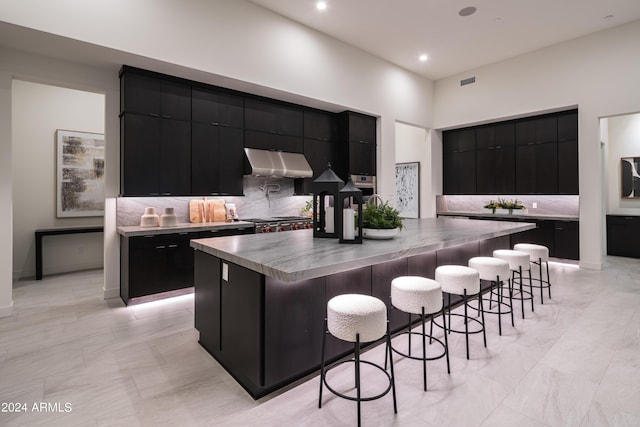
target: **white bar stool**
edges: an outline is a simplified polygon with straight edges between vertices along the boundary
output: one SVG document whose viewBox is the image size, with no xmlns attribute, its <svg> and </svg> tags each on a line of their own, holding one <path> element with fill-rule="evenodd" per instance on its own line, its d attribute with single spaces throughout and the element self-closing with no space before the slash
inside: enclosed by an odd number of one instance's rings
<svg viewBox="0 0 640 427">
<path fill-rule="evenodd" d="M 485 310 L 485 313 L 498 314 L 499 332 L 500 336 L 502 333 L 501 320 L 502 314 L 510 314 L 512 326 L 514 326 L 513 308 L 512 301 L 512 292 L 510 284 L 510 271 L 508 262 L 501 259 L 490 257 L 475 257 L 468 260 L 468 265 L 479 272 L 480 280 L 485 280 L 491 283 L 490 291 L 489 310 Z M 507 281 L 509 293 L 509 303 L 503 301 L 503 283 Z M 497 311 L 493 311 L 492 306 L 492 300 L 494 289 L 497 295 Z M 502 305 L 508 308 L 505 312 L 502 311 Z"/>
<path fill-rule="evenodd" d="M 405 357 L 415 360 L 423 360 L 423 381 L 424 391 L 427 391 L 427 374 L 426 361 L 446 357 L 448 374 L 450 372 L 447 333 L 444 334 L 444 342 L 433 336 L 433 315 L 442 311 L 445 332 L 446 330 L 446 320 L 444 316 L 444 306 L 441 286 L 437 281 L 419 276 L 400 276 L 391 281 L 391 300 L 392 308 L 396 308 L 409 314 L 409 326 L 407 331 L 402 333 L 408 335 L 408 353 L 402 352 L 392 346 L 393 351 Z M 422 336 L 422 357 L 411 356 L 411 338 L 413 334 Z M 435 356 L 427 357 L 426 348 L 426 340 L 428 336 L 430 345 L 434 340 L 442 346 L 442 352 Z M 422 332 L 413 332 L 411 317 L 413 313 L 421 316 Z M 429 335 L 425 330 L 425 315 L 431 315 L 431 327 Z"/>
<path fill-rule="evenodd" d="M 465 334 L 466 344 L 466 354 L 468 360 L 469 358 L 469 334 L 482 333 L 483 335 L 484 346 L 486 347 L 486 336 L 484 322 L 484 313 L 480 291 L 480 281 L 478 271 L 465 266 L 451 265 L 445 265 L 436 268 L 435 275 L 435 280 L 442 286 L 442 291 L 448 294 L 448 310 L 449 322 L 448 329 L 445 328 L 445 332 L 453 332 Z M 465 330 L 456 330 L 451 327 L 451 294 L 463 296 L 464 315 L 454 314 L 452 315 L 464 317 Z M 481 322 L 474 318 L 469 318 L 468 313 L 468 296 L 477 296 L 479 309 L 481 316 Z M 469 321 L 473 321 L 480 326 L 477 330 L 469 331 Z M 438 326 L 440 326 L 437 322 L 433 322 Z"/>
<path fill-rule="evenodd" d="M 387 318 L 387 308 L 383 301 L 372 296 L 356 294 L 344 294 L 332 298 L 327 304 L 327 317 L 325 321 L 325 332 L 323 336 L 321 362 L 319 400 L 318 407 L 322 408 L 322 398 L 323 384 L 334 394 L 342 398 L 357 402 L 357 410 L 358 426 L 361 426 L 361 402 L 374 400 L 383 397 L 392 389 L 394 413 L 397 413 L 393 363 L 391 351 L 391 343 Z M 330 386 L 326 379 L 326 372 L 344 363 L 354 363 L 355 375 L 356 397 L 350 396 L 337 391 Z M 389 381 L 388 387 L 382 392 L 373 396 L 361 397 L 360 365 L 363 363 L 375 367 L 386 375 Z M 353 359 L 341 361 L 325 368 L 325 344 L 327 333 L 341 340 L 354 343 L 355 354 Z M 376 341 L 386 336 L 386 342 L 385 357 L 390 356 L 390 375 L 383 367 L 372 362 L 360 359 L 360 343 Z"/>
<path fill-rule="evenodd" d="M 533 298 L 533 290 L 531 278 L 530 263 L 530 258 L 528 253 L 506 249 L 500 249 L 498 250 L 494 250 L 493 257 L 505 260 L 509 263 L 509 267 L 511 271 L 511 281 L 512 289 L 515 285 L 516 276 L 517 274 L 521 302 L 522 318 L 525 319 L 524 308 L 524 299 L 531 299 L 531 305 L 532 311 L 534 311 Z M 529 281 L 530 291 L 525 291 L 523 288 L 523 271 L 529 271 Z M 526 293 L 528 296 L 524 297 Z"/>
<path fill-rule="evenodd" d="M 514 250 L 528 253 L 530 256 L 530 262 L 533 264 L 538 266 L 539 270 L 539 278 L 534 278 L 531 280 L 536 281 L 540 284 L 533 287 L 539 287 L 540 289 L 541 304 L 544 304 L 544 288 L 548 288 L 548 294 L 551 299 L 551 285 L 549 275 L 549 267 L 548 263 L 549 255 L 549 251 L 547 247 L 542 245 L 525 243 L 521 243 L 514 245 Z M 543 278 L 543 263 L 545 264 L 546 276 L 546 282 Z"/>
</svg>

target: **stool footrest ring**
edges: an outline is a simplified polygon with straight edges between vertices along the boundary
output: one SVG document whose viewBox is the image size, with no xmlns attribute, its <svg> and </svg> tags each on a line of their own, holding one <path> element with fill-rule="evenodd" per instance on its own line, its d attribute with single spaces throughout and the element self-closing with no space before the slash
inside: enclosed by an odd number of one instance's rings
<svg viewBox="0 0 640 427">
<path fill-rule="evenodd" d="M 442 353 L 436 356 L 427 357 L 423 359 L 423 357 L 413 356 L 406 354 L 392 346 L 391 348 L 393 352 L 404 357 L 415 360 L 428 360 L 426 361 L 436 360 L 442 358 L 446 356 L 446 347 L 444 342 L 437 338 L 429 334 L 423 335 L 431 341 L 429 342 L 436 341 L 442 348 Z M 408 334 L 419 335 L 417 336 L 422 336 L 422 332 L 406 331 L 399 334 L 395 336 L 398 336 Z"/>
<path fill-rule="evenodd" d="M 467 321 L 476 323 L 480 325 L 480 329 L 471 331 L 470 329 L 467 334 L 475 334 L 483 332 L 483 326 L 481 321 L 475 318 L 467 317 Z M 451 325 L 447 325 L 447 331 L 452 332 L 458 333 L 465 334 L 465 331 L 451 328 Z M 462 314 L 456 313 L 451 313 L 450 316 L 455 317 L 461 317 L 463 318 L 466 317 Z M 434 319 L 433 323 L 442 329 L 444 329 L 444 327 L 438 323 L 438 321 Z M 476 309 L 471 306 L 468 307 L 474 310 Z"/>
<path fill-rule="evenodd" d="M 356 363 L 356 359 L 350 359 L 337 362 L 330 366 L 325 368 L 324 374 L 322 380 L 329 391 L 335 395 L 348 400 L 355 401 L 370 401 L 378 399 L 388 394 L 392 387 L 392 382 L 391 375 L 381 366 L 369 361 L 364 360 L 360 360 L 360 364 L 366 364 L 375 367 L 386 375 L 389 381 L 389 383 L 384 391 L 376 395 L 358 398 L 353 396 L 349 396 L 339 392 L 330 386 L 330 385 L 327 381 L 327 373 L 331 370 L 345 363 Z"/>
</svg>

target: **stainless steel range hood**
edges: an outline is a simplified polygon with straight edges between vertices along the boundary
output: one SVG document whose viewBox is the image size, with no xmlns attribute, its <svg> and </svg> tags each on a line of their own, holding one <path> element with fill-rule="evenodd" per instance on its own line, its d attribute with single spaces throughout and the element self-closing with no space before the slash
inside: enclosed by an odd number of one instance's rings
<svg viewBox="0 0 640 427">
<path fill-rule="evenodd" d="M 249 148 L 244 148 L 248 164 L 245 170 L 245 175 L 299 178 L 312 178 L 313 172 L 308 162 L 303 154 L 277 151 L 272 151 Z"/>
</svg>

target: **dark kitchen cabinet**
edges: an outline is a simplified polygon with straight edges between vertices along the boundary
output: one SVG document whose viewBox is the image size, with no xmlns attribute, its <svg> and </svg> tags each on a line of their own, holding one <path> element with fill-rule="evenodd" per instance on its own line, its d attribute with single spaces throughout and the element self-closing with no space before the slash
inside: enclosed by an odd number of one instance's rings
<svg viewBox="0 0 640 427">
<path fill-rule="evenodd" d="M 345 171 L 338 168 L 334 168 L 336 172 L 341 178 L 346 180 L 351 175 L 359 175 L 376 176 L 376 138 L 377 126 L 375 117 L 365 115 L 349 111 L 341 113 L 338 117 L 338 132 L 340 142 L 344 144 L 347 149 L 348 165 L 348 170 Z"/>
<path fill-rule="evenodd" d="M 536 224 L 536 228 L 513 234 L 510 235 L 510 247 L 512 247 L 516 244 L 521 243 L 530 243 L 543 245 L 548 248 L 550 256 L 554 256 L 555 252 L 555 221 L 551 220 L 542 220 L 538 219 L 530 220 L 525 220 L 521 218 L 511 220 L 515 221 L 521 221 L 532 222 Z"/>
<path fill-rule="evenodd" d="M 560 221 L 556 220 L 554 223 L 555 230 L 554 237 L 554 251 L 553 256 L 557 258 L 579 260 L 579 221 Z"/>
<path fill-rule="evenodd" d="M 194 256 L 194 312 L 194 326 L 199 332 L 199 343 L 210 353 L 214 355 L 218 355 L 220 348 L 220 330 L 221 324 L 220 320 L 221 278 L 221 263 L 220 259 L 208 255 L 200 251 L 195 251 Z"/>
<path fill-rule="evenodd" d="M 578 117 L 577 112 L 575 110 L 566 114 L 562 114 L 558 115 L 558 192 L 561 194 L 579 194 L 579 170 L 578 166 L 579 162 L 578 143 Z"/>
<path fill-rule="evenodd" d="M 333 114 L 327 112 L 312 110 L 305 110 L 303 113 L 303 122 L 304 126 L 303 131 L 303 135 L 305 139 L 309 139 L 323 141 L 336 141 L 337 137 L 337 124 Z"/>
<path fill-rule="evenodd" d="M 198 237 L 198 233 L 175 233 L 169 234 L 129 237 L 121 237 L 121 297 L 127 305 L 130 299 L 184 288 L 193 286 L 193 251 L 189 245 L 190 240 Z"/>
<path fill-rule="evenodd" d="M 515 127 L 513 123 L 506 123 L 479 127 L 476 131 L 476 193 L 481 194 L 513 194 L 515 190 Z"/>
<path fill-rule="evenodd" d="M 125 113 L 121 118 L 122 145 L 121 150 L 121 191 L 123 195 L 130 196 L 186 195 L 190 194 L 191 178 L 191 128 L 188 122 L 129 113 Z"/>
<path fill-rule="evenodd" d="M 281 135 L 297 136 L 301 137 L 303 134 L 303 110 L 294 106 L 282 105 L 269 100 L 247 98 L 245 101 L 245 123 L 246 129 L 256 131 Z"/>
<path fill-rule="evenodd" d="M 341 145 L 333 141 L 328 141 L 309 139 L 304 139 L 304 154 L 313 172 L 313 178 L 299 178 L 294 181 L 295 189 L 295 195 L 308 194 L 312 192 L 312 181 L 326 170 L 328 163 L 331 163 L 334 170 L 342 170 L 346 168 L 340 164 L 341 154 Z"/>
<path fill-rule="evenodd" d="M 448 131 L 443 134 L 443 168 L 444 194 L 476 194 L 476 131 L 474 127 L 465 129 Z"/>
<path fill-rule="evenodd" d="M 191 120 L 194 122 L 205 123 L 213 125 L 228 126 L 238 128 L 244 127 L 244 98 L 238 95 L 223 93 L 203 88 L 193 87 L 191 96 L 192 108 L 192 116 Z"/>
<path fill-rule="evenodd" d="M 606 215 L 607 229 L 607 254 L 609 255 L 636 258 L 640 258 L 640 245 L 637 244 L 640 238 L 640 216 L 610 215 Z"/>
<path fill-rule="evenodd" d="M 243 195 L 243 177 L 242 173 L 244 165 L 243 136 L 242 129 L 204 123 L 192 122 L 191 194 L 196 195 L 224 194 Z"/>
<path fill-rule="evenodd" d="M 515 123 L 516 135 L 516 161 L 515 190 L 517 194 L 558 194 L 558 163 L 557 140 L 557 116 L 544 116 L 539 118 L 522 120 Z"/>
<path fill-rule="evenodd" d="M 187 84 L 154 76 L 149 73 L 140 74 L 124 66 L 121 75 L 121 113 L 135 113 L 152 116 L 187 121 L 191 120 L 191 87 Z"/>
<path fill-rule="evenodd" d="M 251 130 L 245 130 L 244 135 L 244 146 L 247 148 L 253 148 L 265 150 L 271 150 L 289 152 L 302 153 L 304 149 L 303 137 L 299 136 L 284 135 Z"/>
<path fill-rule="evenodd" d="M 310 366 L 320 366 L 321 342 L 318 338 L 322 336 L 324 329 L 325 305 L 318 302 L 325 301 L 325 277 L 294 282 L 285 282 L 269 277 L 265 277 L 264 320 L 265 329 L 264 344 L 264 357 L 265 385 L 277 384 L 308 373 Z"/>
</svg>

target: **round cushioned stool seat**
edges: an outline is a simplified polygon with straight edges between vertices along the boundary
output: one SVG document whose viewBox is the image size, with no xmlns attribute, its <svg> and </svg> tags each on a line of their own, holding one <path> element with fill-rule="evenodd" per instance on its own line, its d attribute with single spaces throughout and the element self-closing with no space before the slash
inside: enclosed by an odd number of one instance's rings
<svg viewBox="0 0 640 427">
<path fill-rule="evenodd" d="M 494 250 L 493 257 L 507 261 L 509 265 L 510 270 L 515 271 L 519 271 L 520 267 L 524 271 L 530 270 L 530 256 L 528 253 L 514 250 L 502 249 Z"/>
<path fill-rule="evenodd" d="M 510 275 L 509 263 L 502 259 L 490 257 L 473 257 L 468 262 L 469 267 L 478 271 L 481 280 L 494 281 L 499 277 L 502 281 L 508 279 Z"/>
<path fill-rule="evenodd" d="M 478 271 L 474 269 L 465 266 L 451 265 L 445 265 L 436 268 L 435 275 L 435 280 L 442 286 L 442 291 L 451 294 L 463 295 L 466 288 L 467 295 L 474 295 L 480 292 L 480 280 Z"/>
<path fill-rule="evenodd" d="M 345 294 L 334 297 L 327 303 L 327 327 L 330 333 L 337 338 L 350 342 L 356 342 L 356 334 L 359 334 L 361 342 L 369 342 L 378 340 L 386 334 L 387 330 L 387 316 L 386 305 L 379 299 L 368 295 L 352 294 Z"/>
<path fill-rule="evenodd" d="M 425 314 L 430 314 L 438 312 L 442 309 L 442 290 L 440 284 L 434 280 L 418 276 L 401 276 L 392 280 L 391 285 L 391 301 L 393 306 L 405 312 L 415 314 L 422 314 L 423 306 Z"/>
<path fill-rule="evenodd" d="M 541 259 L 543 262 L 547 262 L 549 257 L 549 252 L 547 247 L 542 245 L 523 243 L 515 244 L 513 250 L 524 252 L 529 254 L 531 261 L 539 262 Z"/>
</svg>

